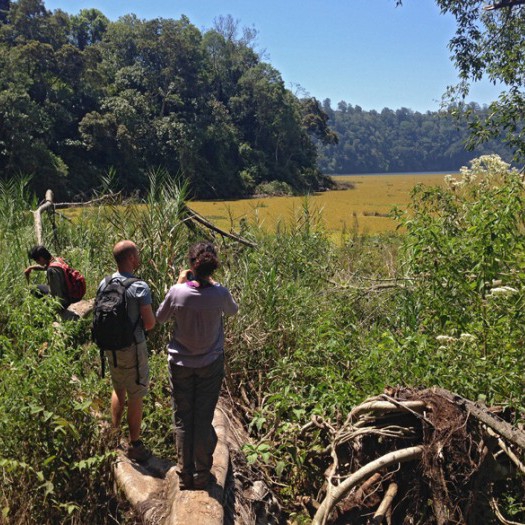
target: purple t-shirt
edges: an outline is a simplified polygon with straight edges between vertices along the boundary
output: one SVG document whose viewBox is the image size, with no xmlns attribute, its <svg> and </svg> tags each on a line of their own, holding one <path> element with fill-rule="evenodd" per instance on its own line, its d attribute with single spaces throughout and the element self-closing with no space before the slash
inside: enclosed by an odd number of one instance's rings
<svg viewBox="0 0 525 525">
<path fill-rule="evenodd" d="M 227 288 L 217 284 L 212 286 L 202 287 L 195 287 L 192 282 L 173 285 L 156 312 L 157 322 L 162 323 L 172 319 L 176 322 L 168 346 L 170 357 L 177 365 L 195 368 L 200 368 L 208 365 L 215 361 L 223 352 L 224 342 L 223 315 L 233 315 L 237 313 L 238 307 Z"/>
</svg>

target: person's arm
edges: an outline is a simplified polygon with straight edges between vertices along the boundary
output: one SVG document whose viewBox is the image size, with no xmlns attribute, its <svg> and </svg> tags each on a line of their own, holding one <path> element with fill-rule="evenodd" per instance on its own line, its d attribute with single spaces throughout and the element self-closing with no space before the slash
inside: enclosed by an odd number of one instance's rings
<svg viewBox="0 0 525 525">
<path fill-rule="evenodd" d="M 157 322 L 162 323 L 168 321 L 171 317 L 172 312 L 171 309 L 171 299 L 172 289 L 170 289 L 166 295 L 164 299 L 158 308 L 156 312 L 156 318 Z"/>
<path fill-rule="evenodd" d="M 151 304 L 146 305 L 140 305 L 140 314 L 143 324 L 144 330 L 149 331 L 153 329 L 156 323 L 155 315 L 154 315 Z"/>
<path fill-rule="evenodd" d="M 28 282 L 29 282 L 30 275 L 33 270 L 39 271 L 43 271 L 47 269 L 43 266 L 39 265 L 31 265 L 24 270 L 24 273 Z"/>
<path fill-rule="evenodd" d="M 239 307 L 231 295 L 228 289 L 225 288 L 225 297 L 223 310 L 225 315 L 230 316 L 235 315 L 238 311 Z"/>
</svg>

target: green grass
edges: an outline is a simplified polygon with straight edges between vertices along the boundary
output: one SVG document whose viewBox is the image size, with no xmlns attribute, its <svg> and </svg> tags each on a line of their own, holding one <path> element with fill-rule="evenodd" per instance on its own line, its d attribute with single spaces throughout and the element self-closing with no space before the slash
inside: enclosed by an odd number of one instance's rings
<svg viewBox="0 0 525 525">
<path fill-rule="evenodd" d="M 405 210 L 410 201 L 410 193 L 415 185 L 421 183 L 429 186 L 443 184 L 444 175 L 409 174 L 403 175 L 348 175 L 335 178 L 337 182 L 351 184 L 354 188 L 348 189 L 336 190 L 315 194 L 308 197 L 311 210 L 321 210 L 325 227 L 334 239 L 343 231 L 357 230 L 361 234 L 375 234 L 394 231 L 398 225 L 389 215 L 394 207 Z M 205 217 L 213 217 L 213 220 L 220 228 L 238 230 L 242 219 L 256 223 L 268 232 L 275 231 L 279 223 L 289 222 L 302 207 L 303 197 L 269 197 L 262 199 L 246 199 L 223 201 L 193 201 L 190 206 Z"/>
<path fill-rule="evenodd" d="M 268 477 L 289 515 L 300 515 L 299 498 L 317 495 L 329 457 L 324 452 L 329 435 L 318 427 L 301 431 L 315 414 L 336 427 L 353 405 L 391 385 L 441 386 L 468 397 L 525 411 L 522 339 L 525 330 L 523 220 L 519 204 L 524 189 L 517 178 L 507 189 L 488 186 L 471 198 L 444 186 L 420 189 L 409 198 L 405 196 L 415 181 L 396 176 L 352 178 L 356 189 L 294 199 L 264 199 L 254 215 L 270 210 L 274 202 L 294 203 L 270 229 L 260 215 L 238 226 L 258 246 L 254 249 L 217 236 L 222 266 L 216 278 L 231 289 L 240 306 L 240 314 L 226 321 L 227 386 L 252 436 L 246 455 Z M 89 319 L 76 323 L 59 323 L 53 300 L 38 301 L 30 294 L 22 274 L 27 262 L 26 248 L 34 242 L 30 210 L 37 206 L 17 182 L 0 190 L 0 316 L 0 522 L 52 524 L 126 523 L 125 509 L 118 508 L 111 483 L 111 456 L 106 454 L 102 423 L 109 419 L 110 378 L 99 379 L 98 350 L 90 343 Z M 55 236 L 50 222 L 45 219 L 45 244 L 81 269 L 88 280 L 88 297 L 93 296 L 99 280 L 114 267 L 110 250 L 117 239 L 132 238 L 142 250 L 142 276 L 152 285 L 155 308 L 175 279 L 190 243 L 205 234 L 188 230 L 180 212 L 185 193 L 156 174 L 148 201 L 128 206 L 104 206 L 80 215 L 72 222 L 59 219 Z M 153 383 L 145 403 L 144 438 L 159 456 L 174 457 L 165 350 L 169 328 L 159 327 L 149 336 Z M 371 235 L 329 227 L 329 204 L 347 211 L 349 195 L 356 196 L 362 213 L 379 213 L 396 203 L 408 212 L 404 236 L 387 232 Z M 508 296 L 491 296 L 485 283 L 497 277 L 518 291 Z M 206 216 L 221 216 L 220 207 L 237 203 L 205 203 L 216 211 L 209 214 L 190 204 Z M 363 216 L 363 220 L 387 221 L 383 216 Z M 384 204 L 374 198 L 385 187 Z M 224 215 L 236 226 L 237 215 Z M 442 334 L 450 338 L 445 345 L 437 337 Z M 319 199 L 327 199 L 323 212 Z M 338 243 L 331 241 L 337 229 Z"/>
</svg>

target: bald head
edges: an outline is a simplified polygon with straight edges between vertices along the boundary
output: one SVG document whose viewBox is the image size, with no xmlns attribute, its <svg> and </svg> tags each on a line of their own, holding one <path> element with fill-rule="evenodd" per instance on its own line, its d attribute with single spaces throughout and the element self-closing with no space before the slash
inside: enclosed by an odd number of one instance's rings
<svg viewBox="0 0 525 525">
<path fill-rule="evenodd" d="M 135 243 L 129 240 L 123 240 L 116 243 L 113 249 L 113 255 L 117 264 L 119 268 L 128 271 L 134 268 L 139 265 L 135 263 L 138 259 L 139 251 Z"/>
</svg>

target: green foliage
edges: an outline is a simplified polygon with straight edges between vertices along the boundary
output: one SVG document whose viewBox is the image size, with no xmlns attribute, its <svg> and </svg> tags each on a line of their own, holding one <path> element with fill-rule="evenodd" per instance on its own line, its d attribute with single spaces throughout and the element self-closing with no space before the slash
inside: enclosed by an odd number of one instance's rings
<svg viewBox="0 0 525 525">
<path fill-rule="evenodd" d="M 330 118 L 328 123 L 338 137 L 338 143 L 325 145 L 319 144 L 319 164 L 323 172 L 332 174 L 365 173 L 447 171 L 456 171 L 475 157 L 490 153 L 497 153 L 507 160 L 512 158 L 514 147 L 508 147 L 496 136 L 482 145 L 473 143 L 468 149 L 465 144 L 469 139 L 471 131 L 468 118 L 464 115 L 465 110 L 478 119 L 488 118 L 490 110 L 473 103 L 459 111 L 456 105 L 444 111 L 420 113 L 404 108 L 393 110 L 385 107 L 380 113 L 374 110 L 366 111 L 359 106 L 353 106 L 344 102 L 339 103 L 337 109 L 332 109 L 330 100 L 326 99 L 323 104 L 323 110 Z"/>
<path fill-rule="evenodd" d="M 252 440 L 243 447 L 248 463 L 272 479 L 286 509 L 300 520 L 295 503 L 300 496 L 315 494 L 322 482 L 331 430 L 339 425 L 353 406 L 389 385 L 440 386 L 470 398 L 508 405 L 517 415 L 525 409 L 522 342 L 525 323 L 523 312 L 523 185 L 520 174 L 494 156 L 476 160 L 445 188 L 415 188 L 410 211 L 399 217 L 407 232 L 402 236 L 344 236 L 341 245 L 333 244 L 323 226 L 322 214 L 308 200 L 270 235 L 255 224 L 245 224 L 243 234 L 258 244 L 254 249 L 218 238 L 222 264 L 216 279 L 228 286 L 241 307 L 238 315 L 226 321 L 227 388 L 241 409 Z M 5 521 L 49 523 L 110 523 L 112 515 L 125 520 L 113 506 L 110 478 L 111 451 L 106 448 L 102 429 L 109 418 L 109 378 L 100 381 L 98 352 L 89 340 L 89 319 L 73 323 L 57 322 L 56 303 L 51 299 L 36 300 L 22 280 L 27 248 L 31 243 L 32 215 L 24 211 L 36 204 L 26 196 L 24 180 L 1 186 L 0 259 L 8 274 L 0 280 L 3 307 L 0 314 L 0 425 L 7 430 L 0 433 L 0 505 Z M 146 202 L 118 203 L 87 210 L 70 221 L 57 221 L 55 238 L 50 222 L 45 222 L 46 242 L 62 247 L 61 252 L 81 269 L 88 279 L 88 297 L 92 297 L 102 277 L 113 270 L 111 246 L 123 237 L 132 238 L 142 248 L 142 276 L 153 285 L 155 307 L 175 281 L 190 242 L 204 236 L 204 232 L 189 230 L 182 219 L 185 191 L 160 169 L 149 174 L 150 191 Z M 144 412 L 144 438 L 158 456 L 174 458 L 170 395 L 164 351 L 169 331 L 164 327 L 150 335 L 152 384 Z M 507 508 L 517 520 L 522 512 L 515 487 L 508 487 Z"/>
<path fill-rule="evenodd" d="M 468 121 L 471 133 L 469 141 L 472 148 L 491 139 L 503 139 L 513 151 L 516 160 L 523 161 L 525 157 L 524 115 L 525 101 L 525 80 L 522 56 L 525 48 L 525 11 L 519 2 L 495 2 L 498 7 L 491 9 L 483 9 L 483 2 L 476 0 L 463 1 L 451 0 L 436 0 L 443 13 L 450 13 L 456 20 L 456 33 L 449 42 L 453 58 L 459 73 L 459 84 L 450 88 L 446 97 L 457 106 L 456 111 L 457 116 Z M 484 77 L 495 84 L 500 84 L 502 92 L 497 100 L 491 103 L 486 112 L 479 114 L 464 104 L 471 85 Z"/>
<path fill-rule="evenodd" d="M 5 430 L 0 437 L 2 481 L 0 505 L 9 522 L 46 523 L 73 521 L 79 518 L 104 523 L 106 499 L 99 491 L 107 490 L 109 456 L 105 453 L 94 414 L 102 406 L 99 390 L 93 380 L 91 363 L 96 361 L 97 351 L 78 346 L 78 340 L 84 340 L 89 330 L 87 322 L 56 324 L 56 303 L 51 300 L 39 300 L 28 294 L 19 307 L 12 309 L 5 333 L 11 344 L 3 346 L 0 355 L 0 367 L 2 378 L 0 385 L 0 424 Z"/>
<path fill-rule="evenodd" d="M 470 169 L 464 168 L 459 179 L 449 178 L 447 188 L 424 189 L 420 187 L 415 189 L 411 208 L 402 220 L 407 232 L 405 246 L 407 273 L 413 277 L 412 303 L 414 312 L 411 325 L 415 331 L 434 335 L 437 358 L 450 359 L 449 366 L 441 383 L 457 389 L 459 380 L 470 397 L 476 397 L 480 392 L 491 402 L 502 402 L 512 396 L 523 407 L 523 397 L 516 391 L 508 390 L 508 384 L 520 384 L 519 358 L 523 325 L 522 295 L 524 254 L 524 218 L 523 205 L 524 189 L 521 175 L 495 156 L 487 156 L 473 161 Z M 462 376 L 456 378 L 463 366 L 468 366 L 472 376 L 477 376 L 478 380 L 467 380 Z"/>
<path fill-rule="evenodd" d="M 166 19 L 140 20 L 135 15 L 127 15 L 112 23 L 97 9 L 84 9 L 77 15 L 47 11 L 42 0 L 12 2 L 0 27 L 0 170 L 3 178 L 12 178 L 16 173 L 39 174 L 31 180 L 31 188 L 41 194 L 50 187 L 59 198 L 91 192 L 101 176 L 113 168 L 119 174 L 122 188 L 128 193 L 147 190 L 150 167 L 156 166 L 187 181 L 187 191 L 199 197 L 216 198 L 251 194 L 259 182 L 274 179 L 288 184 L 298 191 L 315 190 L 327 183 L 316 166 L 316 152 L 307 127 L 328 134 L 322 111 L 316 104 L 308 105 L 307 115 L 316 114 L 317 126 L 303 120 L 303 103 L 285 87 L 278 71 L 262 61 L 252 47 L 254 34 L 246 29 L 239 38 L 236 23 L 227 18 L 213 30 L 202 33 L 184 15 L 180 20 Z"/>
</svg>

